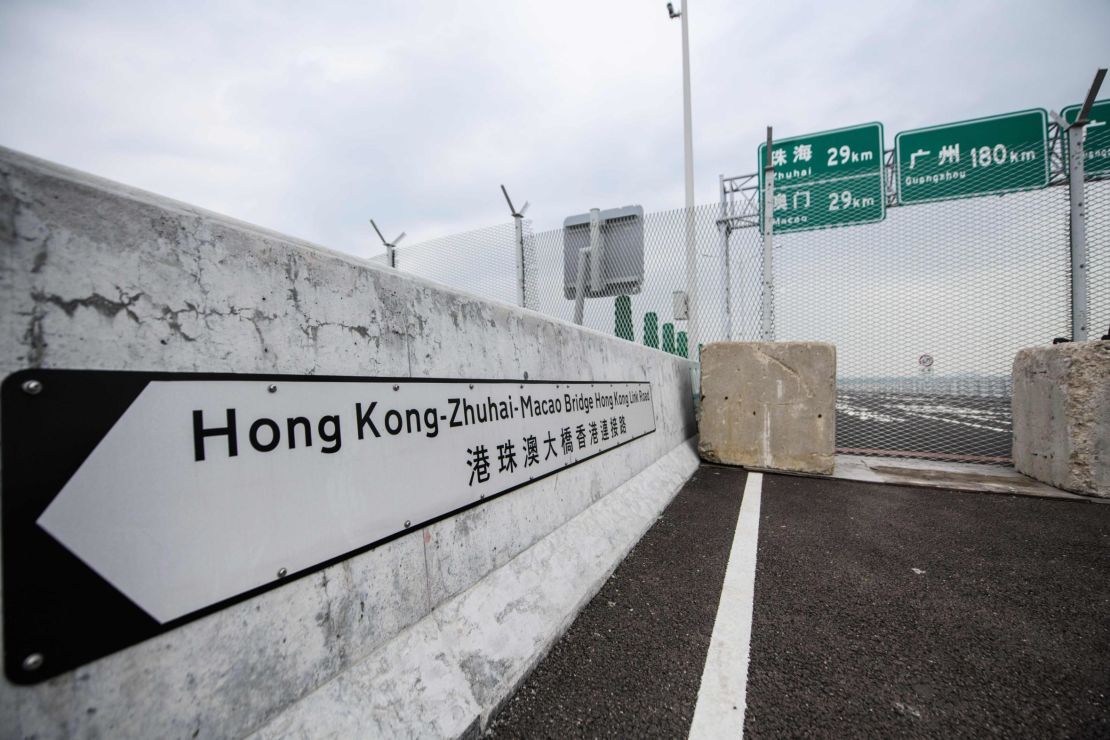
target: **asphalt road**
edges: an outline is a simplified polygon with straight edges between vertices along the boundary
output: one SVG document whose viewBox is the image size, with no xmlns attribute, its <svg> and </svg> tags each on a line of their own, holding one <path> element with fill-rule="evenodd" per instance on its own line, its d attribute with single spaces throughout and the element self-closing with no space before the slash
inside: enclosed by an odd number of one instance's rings
<svg viewBox="0 0 1110 740">
<path fill-rule="evenodd" d="M 1110 737 L 1110 505 L 766 475 L 763 484 L 744 733 L 752 737 L 946 737 L 951 736 Z M 490 737 L 683 737 L 688 734 L 746 474 L 734 468 L 703 466 L 490 725 Z"/>
<path fill-rule="evenodd" d="M 715 618 L 746 474 L 738 469 L 702 468 L 684 487 L 529 678 L 492 722 L 487 735 L 494 738 L 643 737 L 683 737 L 688 731 Z"/>
<path fill-rule="evenodd" d="M 1110 506 L 1010 496 L 964 493 L 768 475 L 765 479 L 759 541 L 745 733 L 751 737 L 780 737 L 785 735 L 1083 737 L 1110 737 Z"/>
</svg>

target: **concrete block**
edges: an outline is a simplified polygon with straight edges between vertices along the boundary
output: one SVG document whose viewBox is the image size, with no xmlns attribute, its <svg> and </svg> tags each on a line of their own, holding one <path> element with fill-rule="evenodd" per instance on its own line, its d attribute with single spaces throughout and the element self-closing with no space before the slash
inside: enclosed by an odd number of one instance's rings
<svg viewBox="0 0 1110 740">
<path fill-rule="evenodd" d="M 1110 497 L 1110 341 L 1093 341 L 1023 349 L 1016 355 L 1013 365 L 1013 458 L 1015 467 L 1024 474 L 1061 489 L 1101 497 Z"/>
<path fill-rule="evenodd" d="M 790 471 L 831 474 L 834 467 L 836 377 L 836 350 L 832 344 L 811 342 L 735 342 L 710 344 L 702 350 L 701 385 L 702 400 L 699 421 L 699 451 L 703 459 L 713 462 Z"/>
</svg>

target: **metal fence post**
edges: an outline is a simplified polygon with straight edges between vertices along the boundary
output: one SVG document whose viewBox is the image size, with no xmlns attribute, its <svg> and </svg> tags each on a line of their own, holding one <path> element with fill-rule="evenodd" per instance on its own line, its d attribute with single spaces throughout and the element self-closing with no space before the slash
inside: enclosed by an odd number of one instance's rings
<svg viewBox="0 0 1110 740">
<path fill-rule="evenodd" d="M 1085 188 L 1085 175 L 1083 157 L 1084 142 L 1086 127 L 1079 124 L 1068 129 L 1069 171 L 1071 286 L 1071 307 L 1072 341 L 1086 341 L 1088 337 L 1088 285 Z"/>
<path fill-rule="evenodd" d="M 516 284 L 517 304 L 522 308 L 526 307 L 527 297 L 525 251 L 523 221 L 524 216 L 529 206 L 526 201 L 519 211 L 514 206 L 503 183 L 500 188 L 507 203 L 514 221 L 514 245 L 516 269 Z"/>
<path fill-rule="evenodd" d="M 773 316 L 774 307 L 773 294 L 774 281 L 773 272 L 773 210 L 774 170 L 772 154 L 772 126 L 767 126 L 764 173 L 763 236 L 762 285 L 761 304 L 761 322 L 760 337 L 761 341 L 774 341 Z"/>
<path fill-rule="evenodd" d="M 1071 305 L 1072 341 L 1086 341 L 1088 337 L 1088 289 L 1089 285 L 1086 228 L 1084 141 L 1090 110 L 1096 99 L 1107 70 L 1101 67 L 1097 72 L 1083 104 L 1074 121 L 1070 125 L 1056 113 L 1052 114 L 1062 131 L 1066 132 L 1068 144 L 1068 176 L 1070 211 L 1069 216 L 1071 275 Z"/>
<path fill-rule="evenodd" d="M 523 214 L 514 213 L 515 251 L 517 283 L 517 304 L 523 308 L 527 306 L 525 259 L 525 251 L 523 221 Z"/>
</svg>

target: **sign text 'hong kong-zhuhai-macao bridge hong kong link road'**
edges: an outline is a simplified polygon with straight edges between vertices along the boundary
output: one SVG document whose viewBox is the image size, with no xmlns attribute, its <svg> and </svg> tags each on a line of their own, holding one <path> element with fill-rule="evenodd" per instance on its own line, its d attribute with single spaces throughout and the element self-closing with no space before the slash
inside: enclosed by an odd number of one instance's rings
<svg viewBox="0 0 1110 740">
<path fill-rule="evenodd" d="M 656 430 L 650 383 L 391 379 L 345 377 L 184 374 L 30 369 L 7 377 L 2 386 L 3 570 L 6 675 L 17 683 L 33 683 L 135 643 L 227 605 L 370 548 L 404 532 L 455 513 L 609 451 Z"/>
<path fill-rule="evenodd" d="M 883 128 L 881 123 L 870 123 L 850 127 L 772 141 L 771 161 L 774 173 L 773 206 L 773 230 L 777 233 L 879 221 L 886 215 L 883 182 Z M 763 201 L 766 155 L 766 143 L 758 147 L 761 225 L 763 216 Z"/>
</svg>

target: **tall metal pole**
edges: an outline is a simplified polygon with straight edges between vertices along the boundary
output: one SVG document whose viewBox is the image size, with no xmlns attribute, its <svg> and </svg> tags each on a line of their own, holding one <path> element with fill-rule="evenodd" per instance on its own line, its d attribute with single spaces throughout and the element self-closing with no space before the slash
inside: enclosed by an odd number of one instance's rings
<svg viewBox="0 0 1110 740">
<path fill-rule="evenodd" d="M 687 0 L 681 0 L 681 19 L 683 70 L 684 138 L 686 233 L 686 290 L 688 298 L 688 344 L 695 358 L 700 357 L 698 351 L 700 339 L 698 321 L 699 310 L 696 234 L 694 215 L 694 185 L 693 162 L 691 94 L 689 50 L 689 21 Z"/>
<path fill-rule="evenodd" d="M 765 151 L 763 196 L 764 194 L 763 213 L 763 245 L 761 307 L 761 326 L 760 335 L 761 341 L 774 341 L 773 314 L 774 309 L 773 290 L 773 239 L 774 171 L 772 153 L 772 127 L 768 125 Z"/>
</svg>

